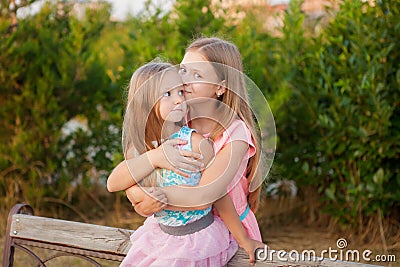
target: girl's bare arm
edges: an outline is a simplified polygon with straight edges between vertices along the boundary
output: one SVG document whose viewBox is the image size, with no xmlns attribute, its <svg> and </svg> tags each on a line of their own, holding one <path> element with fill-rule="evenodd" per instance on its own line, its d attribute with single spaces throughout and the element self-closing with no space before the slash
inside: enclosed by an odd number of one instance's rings
<svg viewBox="0 0 400 267">
<path fill-rule="evenodd" d="M 180 210 L 203 209 L 209 206 L 227 193 L 227 187 L 235 176 L 248 148 L 248 143 L 241 141 L 232 141 L 225 146 L 209 163 L 206 169 L 202 173 L 202 177 L 198 186 L 179 186 L 163 187 L 162 190 L 166 195 L 168 200 L 168 204 L 167 209 Z M 206 143 L 202 143 L 202 147 L 206 146 Z"/>
<path fill-rule="evenodd" d="M 151 150 L 137 157 L 131 158 L 123 161 L 116 166 L 111 173 L 108 178 L 107 183 L 107 187 L 108 191 L 112 192 L 124 190 L 136 184 L 141 180 L 151 174 L 154 169 L 153 162 L 157 162 L 157 158 L 159 156 L 156 150 Z"/>
<path fill-rule="evenodd" d="M 233 203 L 229 195 L 225 195 L 225 196 L 221 198 L 214 203 L 214 207 L 218 210 L 220 216 L 226 226 L 240 246 L 248 253 L 250 262 L 252 265 L 255 261 L 254 253 L 257 248 L 263 248 L 266 246 L 263 243 L 249 238 L 249 237 L 241 222 Z"/>
<path fill-rule="evenodd" d="M 148 217 L 152 215 L 156 212 L 160 211 L 166 207 L 167 200 L 165 194 L 158 188 L 153 188 L 143 187 L 136 185 L 131 187 L 126 190 L 127 197 L 134 207 L 135 211 L 140 215 L 144 217 Z"/>
<path fill-rule="evenodd" d="M 192 151 L 182 151 L 173 147 L 179 144 L 185 144 L 187 141 L 179 139 L 175 139 L 167 141 L 157 148 L 146 152 L 136 157 L 130 157 L 117 165 L 109 176 L 107 182 L 107 189 L 112 192 L 124 190 L 136 184 L 153 172 L 155 168 L 164 168 L 172 170 L 182 175 L 188 175 L 178 168 L 182 168 L 190 170 L 195 170 L 202 164 L 197 160 L 201 156 L 199 153 Z"/>
</svg>

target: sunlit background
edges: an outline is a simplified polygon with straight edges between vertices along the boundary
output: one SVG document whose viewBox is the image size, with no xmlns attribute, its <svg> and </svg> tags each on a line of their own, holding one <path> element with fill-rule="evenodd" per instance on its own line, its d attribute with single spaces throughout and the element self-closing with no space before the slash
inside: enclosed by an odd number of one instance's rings
<svg viewBox="0 0 400 267">
<path fill-rule="evenodd" d="M 56 1 L 0 0 L 0 233 L 4 233 L 8 211 L 17 202 L 29 203 L 39 215 L 135 229 L 144 221 L 135 213 L 123 193 L 108 193 L 105 187 L 107 176 L 115 165 L 122 160 L 121 133 L 126 89 L 130 76 L 137 67 L 159 56 L 175 64 L 181 61 L 186 45 L 197 35 L 215 35 L 233 41 L 241 52 L 246 74 L 259 87 L 271 107 L 276 122 L 277 146 L 274 164 L 262 188 L 262 203 L 256 215 L 262 232 L 264 242 L 276 249 L 324 249 L 335 244 L 337 238 L 345 238 L 353 248 L 368 248 L 377 252 L 399 254 L 400 248 L 400 127 L 400 1 L 272 0 L 246 0 L 106 1 Z"/>
</svg>

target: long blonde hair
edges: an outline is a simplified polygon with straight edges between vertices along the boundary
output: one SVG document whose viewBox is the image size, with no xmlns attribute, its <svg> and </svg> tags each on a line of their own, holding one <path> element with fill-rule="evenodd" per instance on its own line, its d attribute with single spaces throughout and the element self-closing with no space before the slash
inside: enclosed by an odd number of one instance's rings
<svg viewBox="0 0 400 267">
<path fill-rule="evenodd" d="M 245 83 L 241 55 L 237 47 L 233 43 L 214 37 L 201 37 L 192 42 L 187 48 L 185 52 L 199 52 L 210 62 L 219 64 L 213 64 L 214 67 L 220 80 L 225 80 L 227 89 L 223 95 L 217 99 L 226 105 L 218 105 L 221 107 L 226 106 L 230 108 L 222 108 L 221 112 L 220 123 L 211 131 L 210 138 L 215 139 L 219 137 L 224 131 L 226 126 L 229 126 L 237 117 L 245 122 L 251 133 L 256 147 L 256 154 L 250 158 L 247 166 L 246 175 L 249 186 L 252 180 L 261 181 L 261 168 L 259 168 L 261 153 L 261 147 L 259 130 L 257 129 L 249 103 L 249 99 Z M 249 193 L 248 202 L 252 211 L 255 212 L 258 208 L 260 200 L 261 186 L 258 186 L 257 189 Z"/>
<path fill-rule="evenodd" d="M 164 121 L 160 115 L 158 101 L 161 95 L 160 88 L 163 77 L 167 71 L 173 70 L 173 65 L 157 60 L 143 65 L 134 72 L 129 83 L 126 107 L 123 124 L 122 141 L 125 158 L 141 155 L 147 151 L 156 148 L 161 142 L 161 134 Z M 141 184 L 144 186 L 156 186 L 156 177 L 157 173 L 156 171 L 148 177 L 142 180 Z"/>
</svg>

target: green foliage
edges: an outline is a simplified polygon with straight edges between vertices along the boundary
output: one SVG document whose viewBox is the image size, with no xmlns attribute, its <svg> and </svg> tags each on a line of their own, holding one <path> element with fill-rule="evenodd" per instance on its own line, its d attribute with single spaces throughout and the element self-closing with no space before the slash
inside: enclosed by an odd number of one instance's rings
<svg viewBox="0 0 400 267">
<path fill-rule="evenodd" d="M 224 18 L 220 15 L 224 14 L 222 9 L 214 10 L 211 6 L 211 0 L 197 0 L 191 1 L 181 0 L 177 0 L 174 5 L 175 17 L 174 24 L 179 34 L 180 46 L 185 47 L 189 44 L 191 40 L 200 35 L 214 35 L 222 32 L 220 30 L 228 31 L 229 27 Z M 223 14 L 217 15 L 217 11 Z"/>
<path fill-rule="evenodd" d="M 313 184 L 326 199 L 324 205 L 327 211 L 336 216 L 342 223 L 357 226 L 367 217 L 382 211 L 386 214 L 398 207 L 400 195 L 397 189 L 400 184 L 398 161 L 400 153 L 398 144 L 400 140 L 399 129 L 399 51 L 400 37 L 397 32 L 400 27 L 399 14 L 399 2 L 378 2 L 376 7 L 357 1 L 349 1 L 344 4 L 334 18 L 320 35 L 312 38 L 296 37 L 294 44 L 295 57 L 287 53 L 293 67 L 289 80 L 294 89 L 292 98 L 287 104 L 287 118 L 277 126 L 281 139 L 286 141 L 282 148 L 287 154 L 283 160 L 292 164 L 288 174 L 302 184 Z M 296 30 L 291 29 L 283 38 Z M 301 39 L 306 40 L 305 44 L 298 43 Z M 284 125 L 283 132 L 279 127 Z"/>
<path fill-rule="evenodd" d="M 97 148 L 106 135 L 112 137 L 119 141 L 119 133 L 115 131 L 110 136 L 107 129 L 112 125 L 110 121 L 102 123 L 102 115 L 100 109 L 103 105 L 108 107 L 117 101 L 121 94 L 110 91 L 110 80 L 106 74 L 106 64 L 96 54 L 92 53 L 91 48 L 101 36 L 102 30 L 109 22 L 109 5 L 105 6 L 97 13 L 90 14 L 90 20 L 79 21 L 75 16 L 69 16 L 70 6 L 64 3 L 62 9 L 46 4 L 38 14 L 20 21 L 17 29 L 1 41 L 0 80 L 2 84 L 0 112 L 2 116 L 1 124 L 0 165 L 1 172 L 0 189 L 3 195 L 10 197 L 9 202 L 28 202 L 37 207 L 43 206 L 44 197 L 65 198 L 79 179 L 93 179 L 93 173 L 89 172 L 100 165 L 85 160 L 89 154 L 88 149 L 95 142 Z M 62 137 L 62 129 L 66 123 L 78 115 L 84 117 L 89 121 L 90 131 L 77 133 L 73 136 Z M 105 161 L 100 154 L 112 153 L 113 143 L 106 141 L 103 146 L 93 152 L 91 156 L 102 165 L 98 172 L 112 167 L 112 159 Z M 66 146 L 64 139 L 68 139 L 74 146 Z M 69 159 L 68 154 L 72 155 Z"/>
<path fill-rule="evenodd" d="M 395 28 L 400 27 L 400 22 L 396 18 L 399 14 L 399 3 L 390 5 L 391 14 L 387 14 L 387 7 L 380 5 L 373 8 L 368 5 L 359 3 L 353 3 L 344 6 L 347 12 L 339 13 L 336 18 L 336 23 L 327 29 L 331 37 L 322 42 L 328 50 L 319 54 L 321 73 L 330 74 L 330 85 L 323 77 L 320 83 L 325 103 L 319 105 L 319 116 L 317 122 L 327 142 L 321 142 L 321 150 L 326 152 L 326 157 L 329 161 L 329 168 L 335 170 L 326 181 L 330 179 L 338 179 L 341 183 L 337 182 L 330 186 L 336 193 L 331 207 L 335 209 L 341 206 L 343 209 L 336 211 L 343 220 L 354 223 L 357 216 L 375 213 L 380 209 L 385 212 L 390 211 L 390 207 L 399 202 L 400 194 L 395 188 L 400 185 L 398 178 L 399 172 L 398 166 L 394 164 L 400 152 L 398 145 L 400 137 L 397 125 L 399 121 L 399 83 L 395 75 L 399 70 L 399 35 L 395 33 Z"/>
</svg>

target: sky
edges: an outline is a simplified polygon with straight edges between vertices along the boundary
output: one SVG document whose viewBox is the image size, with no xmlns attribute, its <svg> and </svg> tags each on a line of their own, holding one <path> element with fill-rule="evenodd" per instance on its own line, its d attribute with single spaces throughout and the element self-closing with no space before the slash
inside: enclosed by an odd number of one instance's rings
<svg viewBox="0 0 400 267">
<path fill-rule="evenodd" d="M 113 7 L 111 16 L 118 20 L 122 20 L 126 18 L 126 16 L 130 14 L 135 15 L 143 9 L 146 0 L 104 0 L 111 3 Z M 27 13 L 37 12 L 39 9 L 41 4 L 44 0 L 40 1 L 40 0 L 32 4 L 27 10 L 23 10 L 21 16 L 26 12 Z M 153 3 L 167 8 L 171 6 L 174 0 L 153 0 Z M 276 4 L 289 3 L 290 0 L 269 0 L 269 4 Z M 92 1 L 94 2 L 97 0 L 81 0 L 79 1 L 86 2 Z"/>
<path fill-rule="evenodd" d="M 134 15 L 144 8 L 144 4 L 147 0 L 104 0 L 111 3 L 113 7 L 111 16 L 116 19 L 123 20 L 127 15 L 132 14 Z M 22 9 L 18 11 L 18 16 L 22 16 L 30 14 L 37 12 L 40 8 L 44 1 L 39 0 L 34 3 L 28 7 Z M 166 1 L 158 0 L 153 0 L 154 3 L 160 4 L 160 2 L 162 6 L 170 6 L 172 1 L 170 0 Z M 80 0 L 84 2 L 85 0 Z M 88 2 L 91 0 L 86 0 Z M 92 0 L 94 2 L 97 0 Z"/>
<path fill-rule="evenodd" d="M 123 20 L 126 16 L 130 14 L 135 15 L 143 9 L 145 4 L 146 0 L 104 0 L 111 3 L 113 7 L 112 12 L 112 17 Z M 158 7 L 162 7 L 164 9 L 169 10 L 167 9 L 171 7 L 175 0 L 152 0 L 152 3 Z"/>
<path fill-rule="evenodd" d="M 118 20 L 124 20 L 128 14 L 136 15 L 139 12 L 144 8 L 144 4 L 147 0 L 98 0 L 101 1 L 106 1 L 112 4 L 113 8 L 111 14 L 112 17 Z M 28 8 L 26 10 L 22 10 L 21 15 L 26 14 L 37 12 L 44 0 L 39 0 L 33 4 Z M 168 9 L 172 4 L 175 0 L 152 0 L 152 2 L 159 6 L 162 6 Z M 276 4 L 289 3 L 290 0 L 269 0 L 269 3 Z M 94 2 L 97 0 L 80 0 L 83 2 L 88 2 L 92 1 Z"/>
<path fill-rule="evenodd" d="M 113 7 L 112 12 L 112 17 L 118 18 L 119 19 L 123 19 L 129 14 L 135 14 L 139 12 L 144 6 L 145 0 L 133 0 L 135 1 L 129 0 L 106 0 L 106 1 L 111 3 Z"/>
</svg>

